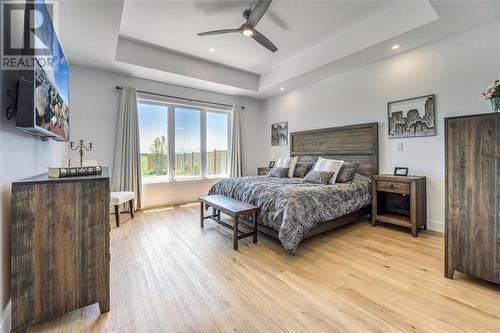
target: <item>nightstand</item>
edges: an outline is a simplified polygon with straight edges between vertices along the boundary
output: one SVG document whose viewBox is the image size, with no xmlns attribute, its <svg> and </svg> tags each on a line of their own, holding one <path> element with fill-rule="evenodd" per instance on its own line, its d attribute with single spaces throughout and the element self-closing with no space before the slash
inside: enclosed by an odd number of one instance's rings
<svg viewBox="0 0 500 333">
<path fill-rule="evenodd" d="M 260 175 L 268 175 L 268 174 L 271 169 L 272 168 L 266 167 L 258 167 L 257 170 L 257 174 Z"/>
<path fill-rule="evenodd" d="M 418 231 L 427 229 L 426 202 L 426 177 L 415 176 L 376 175 L 372 177 L 372 225 L 376 226 L 376 221 L 394 224 L 411 228 L 412 236 L 417 237 Z"/>
</svg>

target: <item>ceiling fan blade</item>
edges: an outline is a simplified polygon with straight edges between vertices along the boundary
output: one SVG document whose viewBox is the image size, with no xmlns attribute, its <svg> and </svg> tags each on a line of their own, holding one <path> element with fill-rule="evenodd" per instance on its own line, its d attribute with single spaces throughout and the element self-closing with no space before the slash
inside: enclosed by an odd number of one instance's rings
<svg viewBox="0 0 500 333">
<path fill-rule="evenodd" d="M 198 36 L 218 35 L 223 34 L 240 32 L 240 31 L 239 27 L 238 29 L 226 29 L 210 31 L 198 33 Z"/>
<path fill-rule="evenodd" d="M 248 24 L 254 27 L 256 26 L 266 12 L 272 1 L 273 0 L 259 0 L 259 1 L 255 7 L 253 8 L 249 17 L 247 23 Z"/>
<path fill-rule="evenodd" d="M 259 32 L 256 29 L 251 37 L 263 46 L 265 47 L 272 52 L 276 52 L 278 49 L 272 42 Z"/>
</svg>

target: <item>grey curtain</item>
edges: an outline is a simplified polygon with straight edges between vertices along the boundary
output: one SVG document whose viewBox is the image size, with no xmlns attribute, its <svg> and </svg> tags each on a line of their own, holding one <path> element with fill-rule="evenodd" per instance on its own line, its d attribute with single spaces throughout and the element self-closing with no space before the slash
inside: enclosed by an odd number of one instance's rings
<svg viewBox="0 0 500 333">
<path fill-rule="evenodd" d="M 241 144 L 240 117 L 240 108 L 234 105 L 232 115 L 232 134 L 230 158 L 230 177 L 242 177 L 242 167 Z"/>
<path fill-rule="evenodd" d="M 137 93 L 135 88 L 124 87 L 121 92 L 118 119 L 118 123 L 112 181 L 112 191 L 134 191 L 136 196 L 135 208 L 141 208 L 141 184 L 140 161 L 140 146 L 137 104 Z"/>
</svg>

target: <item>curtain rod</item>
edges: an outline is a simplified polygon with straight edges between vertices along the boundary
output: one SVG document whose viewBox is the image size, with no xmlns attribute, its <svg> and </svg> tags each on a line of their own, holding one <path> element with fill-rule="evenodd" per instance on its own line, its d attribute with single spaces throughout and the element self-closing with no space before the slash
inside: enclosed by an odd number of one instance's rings
<svg viewBox="0 0 500 333">
<path fill-rule="evenodd" d="M 137 90 L 137 92 L 152 95 L 160 96 L 164 97 L 171 98 L 188 101 L 189 102 L 196 102 L 221 106 L 228 107 L 233 107 L 233 105 L 219 103 L 211 102 L 204 101 L 195 99 L 191 99 L 180 97 L 163 94 L 150 92 L 141 90 Z M 114 87 L 118 90 L 122 90 L 124 88 L 120 86 L 119 86 Z"/>
</svg>

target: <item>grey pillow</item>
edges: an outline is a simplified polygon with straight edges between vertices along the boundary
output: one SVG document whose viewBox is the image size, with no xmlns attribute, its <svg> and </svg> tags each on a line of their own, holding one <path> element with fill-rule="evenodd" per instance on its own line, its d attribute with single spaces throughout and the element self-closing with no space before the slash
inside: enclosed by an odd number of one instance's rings
<svg viewBox="0 0 500 333">
<path fill-rule="evenodd" d="M 288 177 L 289 168 L 281 167 L 275 167 L 271 169 L 268 175 L 269 177 L 284 178 Z"/>
<path fill-rule="evenodd" d="M 349 182 L 353 180 L 355 175 L 357 172 L 359 167 L 359 163 L 355 162 L 357 163 L 344 162 L 344 163 L 337 177 L 336 182 L 343 183 Z"/>
<path fill-rule="evenodd" d="M 321 171 L 310 171 L 305 177 L 303 181 L 305 182 L 321 184 L 328 184 L 330 180 L 333 176 L 335 172 Z"/>
<path fill-rule="evenodd" d="M 293 177 L 304 178 L 307 174 L 312 168 L 314 164 L 312 163 L 297 163 L 295 167 L 294 173 Z"/>
</svg>

